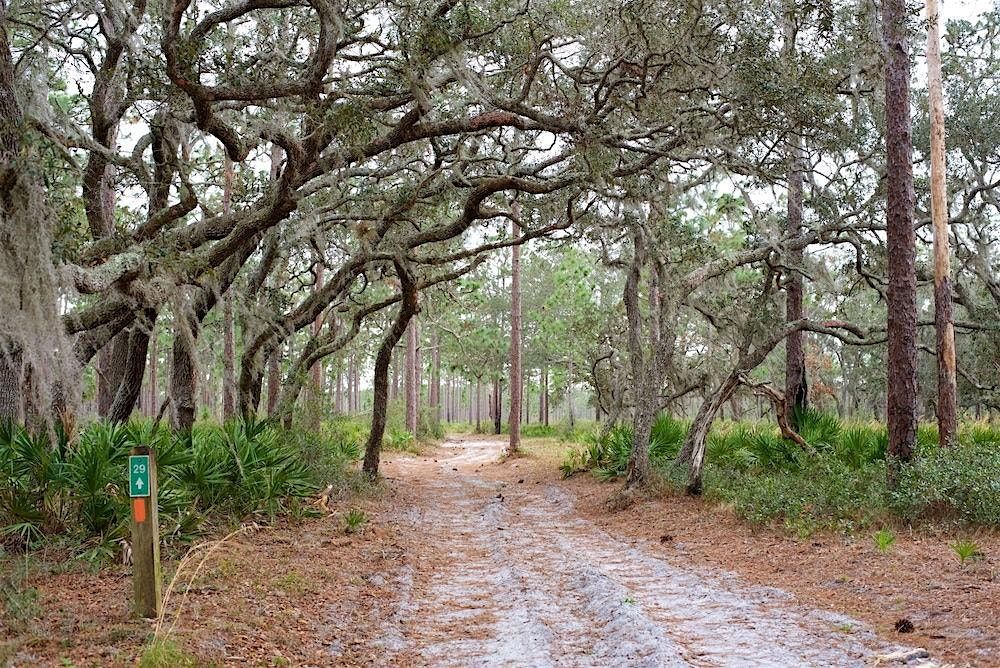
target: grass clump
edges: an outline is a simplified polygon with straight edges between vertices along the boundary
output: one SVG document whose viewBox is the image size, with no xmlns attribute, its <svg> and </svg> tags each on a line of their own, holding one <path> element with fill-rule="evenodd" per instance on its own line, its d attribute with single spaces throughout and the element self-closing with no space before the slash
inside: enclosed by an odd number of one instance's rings
<svg viewBox="0 0 1000 668">
<path fill-rule="evenodd" d="M 969 561 L 976 560 L 982 557 L 982 553 L 977 543 L 971 540 L 965 539 L 960 539 L 949 545 L 963 566 Z"/>
<path fill-rule="evenodd" d="M 191 654 L 183 650 L 173 641 L 164 638 L 160 638 L 153 641 L 143 652 L 138 661 L 139 668 L 193 668 L 199 665 L 197 658 Z"/>
<path fill-rule="evenodd" d="M 883 528 L 873 534 L 873 540 L 878 551 L 884 554 L 887 554 L 895 543 L 896 537 L 894 533 L 889 529 Z"/>
<path fill-rule="evenodd" d="M 4 624 L 14 631 L 23 631 L 30 625 L 31 621 L 41 614 L 41 608 L 38 601 L 39 594 L 36 588 L 28 586 L 27 582 L 28 574 L 28 561 L 19 561 L 8 571 L 0 572 L 0 607 Z"/>
<path fill-rule="evenodd" d="M 345 533 L 351 534 L 359 532 L 368 519 L 366 514 L 362 509 L 354 508 L 344 514 L 343 519 L 344 521 Z"/>
</svg>

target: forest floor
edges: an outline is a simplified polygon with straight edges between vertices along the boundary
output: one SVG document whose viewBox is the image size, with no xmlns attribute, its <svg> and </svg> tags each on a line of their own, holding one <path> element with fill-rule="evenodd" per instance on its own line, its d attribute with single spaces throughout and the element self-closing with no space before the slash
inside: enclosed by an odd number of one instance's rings
<svg viewBox="0 0 1000 668">
<path fill-rule="evenodd" d="M 170 598 L 160 637 L 193 656 L 197 665 L 557 666 L 889 665 L 883 656 L 901 647 L 926 647 L 937 664 L 1000 665 L 1000 579 L 996 574 L 997 536 L 984 534 L 976 538 L 988 557 L 962 568 L 950 553 L 947 534 L 901 535 L 890 554 L 877 553 L 868 536 L 853 538 L 831 535 L 800 539 L 777 530 L 747 527 L 727 509 L 681 497 L 651 499 L 610 514 L 603 503 L 617 487 L 585 475 L 561 481 L 557 465 L 564 447 L 552 441 L 528 441 L 525 456 L 497 464 L 501 441 L 462 436 L 416 456 L 390 453 L 385 463 L 386 485 L 375 497 L 345 502 L 328 517 L 241 533 L 214 552 L 189 589 Z M 31 567 L 25 584 L 39 589 L 37 617 L 18 630 L 0 623 L 0 662 L 15 665 L 133 665 L 150 641 L 155 624 L 128 617 L 130 582 L 124 566 L 83 573 L 40 561 Z M 356 534 L 345 533 L 342 513 L 355 505 L 363 509 L 369 520 Z M 917 627 L 911 634 L 896 634 L 894 623 L 905 616 Z"/>
</svg>

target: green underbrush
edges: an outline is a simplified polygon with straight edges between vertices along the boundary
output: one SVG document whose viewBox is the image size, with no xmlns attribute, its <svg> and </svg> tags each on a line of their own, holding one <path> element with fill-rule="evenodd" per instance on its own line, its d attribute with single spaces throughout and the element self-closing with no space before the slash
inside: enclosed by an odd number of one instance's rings
<svg viewBox="0 0 1000 668">
<path fill-rule="evenodd" d="M 822 528 L 850 532 L 889 522 L 918 523 L 926 522 L 1000 527 L 1000 428 L 981 422 L 962 424 L 958 445 L 945 449 L 938 447 L 936 425 L 922 423 L 918 430 L 917 454 L 913 462 L 904 467 L 897 490 L 889 490 L 886 485 L 885 455 L 888 439 L 885 425 L 874 422 L 842 421 L 835 416 L 811 411 L 801 417 L 800 433 L 812 448 L 806 449 L 782 437 L 774 424 L 720 421 L 712 429 L 706 447 L 704 487 L 705 497 L 727 505 L 749 522 L 778 523 L 804 536 Z M 561 468 L 565 476 L 586 470 L 605 480 L 625 474 L 633 436 L 628 426 L 617 426 L 602 438 L 593 437 L 570 448 Z M 660 475 L 676 490 L 682 489 L 685 472 L 674 462 L 687 434 L 688 423 L 661 414 L 655 422 L 650 443 L 651 458 Z"/>
<path fill-rule="evenodd" d="M 242 522 L 272 520 L 279 516 L 300 517 L 311 512 L 307 500 L 327 484 L 344 491 L 359 484 L 351 466 L 360 456 L 368 427 L 346 417 L 325 422 L 317 434 L 299 429 L 282 429 L 271 424 L 235 421 L 222 425 L 199 422 L 189 433 L 177 432 L 141 419 L 120 425 L 92 423 L 75 434 L 56 433 L 54 439 L 43 433 L 35 435 L 16 425 L 0 426 L 0 552 L 21 553 L 42 546 L 64 546 L 73 556 L 97 564 L 116 556 L 129 533 L 129 506 L 126 466 L 130 449 L 141 444 L 155 447 L 158 471 L 160 528 L 165 546 L 182 545 L 215 528 L 223 529 Z"/>
</svg>

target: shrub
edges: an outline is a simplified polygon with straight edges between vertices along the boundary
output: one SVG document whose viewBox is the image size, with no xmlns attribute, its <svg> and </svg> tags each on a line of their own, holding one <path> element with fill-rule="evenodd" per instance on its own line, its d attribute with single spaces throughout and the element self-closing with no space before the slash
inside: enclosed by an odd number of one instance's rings
<svg viewBox="0 0 1000 668">
<path fill-rule="evenodd" d="M 49 535 L 64 534 L 76 540 L 83 558 L 96 562 L 114 555 L 128 531 L 129 505 L 125 485 L 128 453 L 137 444 L 154 446 L 157 456 L 161 532 L 166 540 L 189 541 L 208 514 L 250 515 L 283 513 L 298 509 L 298 499 L 312 495 L 318 488 L 345 476 L 348 465 L 361 455 L 357 427 L 338 423 L 313 436 L 299 430 L 284 430 L 264 422 L 231 422 L 224 425 L 198 424 L 188 433 L 175 433 L 150 421 L 135 421 L 122 426 L 93 422 L 71 440 L 58 433 L 54 447 L 45 435 L 32 435 L 20 426 L 0 426 L 0 544 L 21 552 Z"/>
<path fill-rule="evenodd" d="M 1000 451 L 992 444 L 961 443 L 951 448 L 934 448 L 923 453 L 902 470 L 897 490 L 891 495 L 891 507 L 907 520 L 952 518 L 971 523 L 1000 526 Z"/>
<path fill-rule="evenodd" d="M 809 458 L 796 470 L 758 470 L 748 471 L 715 466 L 706 466 L 705 483 L 705 496 L 731 504 L 738 515 L 752 522 L 762 523 L 783 519 L 786 526 L 806 535 L 823 528 L 852 531 L 872 524 L 883 516 L 885 504 L 885 467 L 880 463 L 857 471 L 834 459 Z"/>
<path fill-rule="evenodd" d="M 964 424 L 960 430 L 960 443 L 948 449 L 938 448 L 936 426 L 924 424 L 919 428 L 917 458 L 902 470 L 897 491 L 887 491 L 885 461 L 888 438 L 885 425 L 872 422 L 840 422 L 834 417 L 809 410 L 800 416 L 801 435 L 816 449 L 814 454 L 783 438 L 774 424 L 717 421 L 708 437 L 705 470 L 705 494 L 731 505 L 739 515 L 753 522 L 783 521 L 790 528 L 805 535 L 822 527 L 850 531 L 876 524 L 891 514 L 908 521 L 933 520 L 1000 526 L 1000 433 L 987 423 Z M 587 469 L 603 479 L 624 475 L 631 450 L 632 432 L 629 426 L 617 425 L 601 438 L 592 437 L 585 445 L 571 449 L 560 467 L 565 476 Z M 662 414 L 656 419 L 651 440 L 651 459 L 669 484 L 684 484 L 672 464 L 689 426 Z"/>
<path fill-rule="evenodd" d="M 854 469 L 858 469 L 875 462 L 884 460 L 888 441 L 887 428 L 876 424 L 858 423 L 853 423 L 845 426 L 841 429 L 838 440 L 834 447 L 833 453 L 841 462 Z"/>
<path fill-rule="evenodd" d="M 816 450 L 823 451 L 834 448 L 839 441 L 841 432 L 841 423 L 837 416 L 827 413 L 821 412 L 811 408 L 801 411 L 796 411 L 795 415 L 794 424 L 798 425 L 798 434 Z"/>
<path fill-rule="evenodd" d="M 632 429 L 627 425 L 615 425 L 603 437 L 591 432 L 586 438 L 583 445 L 572 449 L 561 467 L 564 477 L 581 470 L 590 470 L 600 478 L 608 479 L 623 475 L 626 472 L 632 445 Z M 687 433 L 688 425 L 665 414 L 661 414 L 656 419 L 652 428 L 650 440 L 650 458 L 655 465 L 665 465 L 676 457 Z"/>
</svg>

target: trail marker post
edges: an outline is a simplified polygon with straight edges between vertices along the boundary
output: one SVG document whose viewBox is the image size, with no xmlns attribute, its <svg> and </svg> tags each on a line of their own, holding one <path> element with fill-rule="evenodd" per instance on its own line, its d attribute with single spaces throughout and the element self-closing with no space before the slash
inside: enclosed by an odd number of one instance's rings
<svg viewBox="0 0 1000 668">
<path fill-rule="evenodd" d="M 158 618 L 161 606 L 162 579 L 160 561 L 157 503 L 157 487 L 155 453 L 148 446 L 138 446 L 132 449 L 128 461 L 129 491 L 132 512 L 131 517 L 132 552 L 134 595 L 134 610 L 136 615 L 148 618 Z"/>
</svg>

